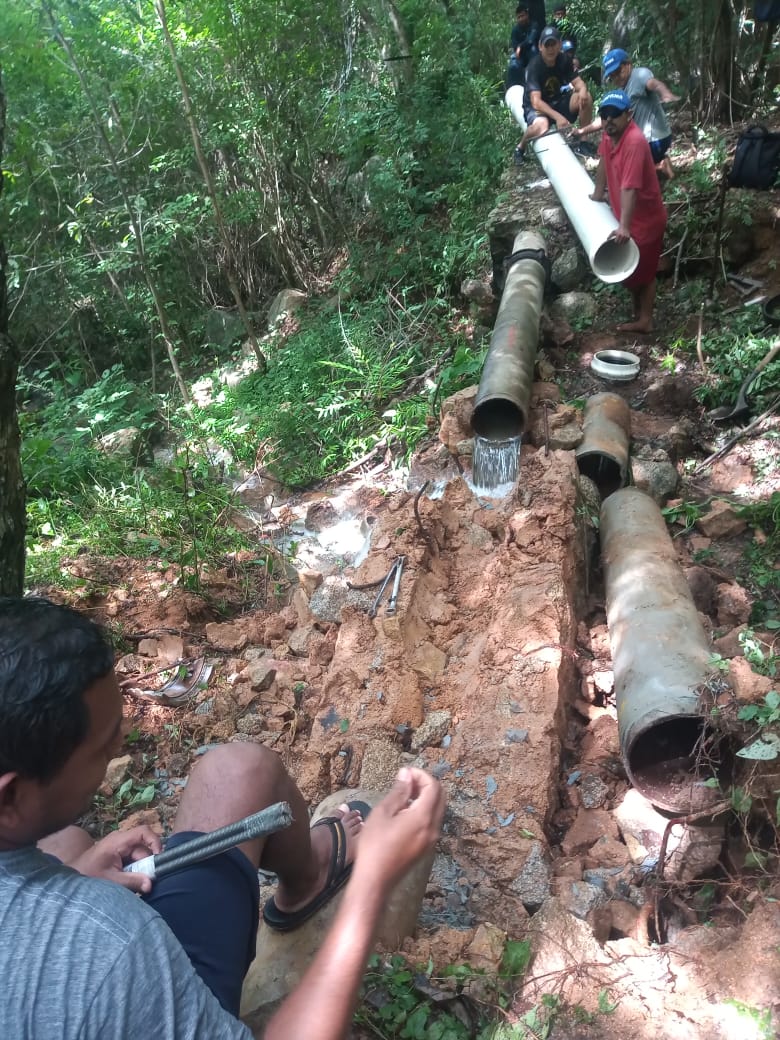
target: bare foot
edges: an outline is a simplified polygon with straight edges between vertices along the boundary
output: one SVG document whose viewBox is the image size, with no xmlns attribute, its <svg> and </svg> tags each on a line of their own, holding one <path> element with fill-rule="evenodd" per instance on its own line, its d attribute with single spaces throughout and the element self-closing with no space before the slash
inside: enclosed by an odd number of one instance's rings
<svg viewBox="0 0 780 1040">
<path fill-rule="evenodd" d="M 617 325 L 617 332 L 632 332 L 649 333 L 653 331 L 653 326 L 652 322 L 638 320 Z"/>
<path fill-rule="evenodd" d="M 334 836 L 331 828 L 324 825 L 312 827 L 310 835 L 312 854 L 317 866 L 317 876 L 310 885 L 293 890 L 280 882 L 274 895 L 274 901 L 278 910 L 285 913 L 291 913 L 305 906 L 324 889 L 327 881 L 333 847 Z M 361 813 L 350 809 L 347 804 L 343 804 L 331 815 L 340 819 L 345 832 L 347 844 L 345 860 L 345 865 L 352 863 L 355 857 L 357 844 L 363 824 Z"/>
</svg>

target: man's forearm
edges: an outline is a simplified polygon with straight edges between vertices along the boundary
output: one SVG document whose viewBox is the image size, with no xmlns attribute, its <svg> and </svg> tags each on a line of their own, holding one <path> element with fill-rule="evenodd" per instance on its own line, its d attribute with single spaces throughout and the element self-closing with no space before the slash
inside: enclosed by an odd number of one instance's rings
<svg viewBox="0 0 780 1040">
<path fill-rule="evenodd" d="M 620 225 L 629 231 L 633 215 L 636 201 L 636 189 L 623 189 L 621 191 Z"/>
<path fill-rule="evenodd" d="M 289 1040 L 306 1037 L 310 1040 L 342 1040 L 348 1030 L 357 1000 L 359 988 L 372 947 L 377 926 L 387 895 L 372 883 L 372 879 L 354 875 L 348 886 L 333 923 L 322 946 L 299 984 L 271 1019 L 264 1034 L 264 1040 Z"/>
</svg>

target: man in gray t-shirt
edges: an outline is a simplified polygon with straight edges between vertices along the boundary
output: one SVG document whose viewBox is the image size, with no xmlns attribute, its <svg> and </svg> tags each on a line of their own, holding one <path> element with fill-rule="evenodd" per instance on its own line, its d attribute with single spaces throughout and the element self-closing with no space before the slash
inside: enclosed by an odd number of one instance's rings
<svg viewBox="0 0 780 1040">
<path fill-rule="evenodd" d="M 77 612 L 40 598 L 0 598 L 0 979 L 0 1037 L 4 1040 L 158 1040 L 251 1040 L 251 1033 L 238 1019 L 242 980 L 254 954 L 259 907 L 257 872 L 260 867 L 278 875 L 277 891 L 262 910 L 265 926 L 288 932 L 310 918 L 336 892 L 346 885 L 334 922 L 305 976 L 268 1023 L 266 1040 L 339 1040 L 346 1035 L 378 920 L 394 885 L 436 843 L 446 802 L 440 784 L 419 769 L 401 769 L 392 791 L 369 813 L 363 803 L 349 803 L 310 829 L 306 805 L 276 753 L 249 742 L 220 746 L 199 759 L 182 796 L 169 847 L 193 834 L 214 830 L 281 800 L 290 803 L 294 822 L 287 828 L 156 880 L 122 870 L 127 863 L 162 851 L 159 836 L 146 826 L 116 831 L 96 843 L 73 823 L 88 807 L 121 740 L 122 698 L 113 669 L 113 651 L 102 629 Z"/>
<path fill-rule="evenodd" d="M 670 181 L 674 175 L 670 159 L 667 154 L 672 142 L 672 134 L 663 104 L 679 101 L 679 97 L 671 92 L 664 82 L 654 76 L 650 68 L 634 66 L 627 52 L 617 47 L 607 52 L 602 59 L 603 79 L 610 89 L 623 89 L 632 101 L 633 120 L 642 131 L 650 146 L 652 156 L 658 171 Z M 602 128 L 601 120 L 597 119 L 592 123 L 573 133 L 575 137 L 591 133 Z"/>
</svg>

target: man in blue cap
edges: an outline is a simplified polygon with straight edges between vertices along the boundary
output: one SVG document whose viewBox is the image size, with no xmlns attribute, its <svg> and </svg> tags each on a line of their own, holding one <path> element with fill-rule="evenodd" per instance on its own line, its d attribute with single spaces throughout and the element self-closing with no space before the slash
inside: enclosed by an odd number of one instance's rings
<svg viewBox="0 0 780 1040">
<path fill-rule="evenodd" d="M 647 67 L 635 67 L 626 51 L 617 47 L 606 53 L 602 60 L 604 82 L 611 88 L 625 90 L 632 102 L 634 120 L 648 141 L 657 170 L 670 180 L 674 177 L 672 165 L 667 153 L 672 141 L 671 131 L 663 105 L 681 100 Z M 573 132 L 572 136 L 577 137 L 591 133 L 602 128 L 600 121 L 596 120 L 591 124 Z"/>
<path fill-rule="evenodd" d="M 598 152 L 600 160 L 595 179 L 595 190 L 590 197 L 595 201 L 605 201 L 605 192 L 609 197 L 609 204 L 620 226 L 609 236 L 621 244 L 632 237 L 639 250 L 640 258 L 636 270 L 622 283 L 632 294 L 634 313 L 632 321 L 618 326 L 618 331 L 648 333 L 652 331 L 656 273 L 667 219 L 653 160 L 648 142 L 632 117 L 632 103 L 626 91 L 620 89 L 610 91 L 600 100 L 599 113 L 604 130 Z"/>
</svg>

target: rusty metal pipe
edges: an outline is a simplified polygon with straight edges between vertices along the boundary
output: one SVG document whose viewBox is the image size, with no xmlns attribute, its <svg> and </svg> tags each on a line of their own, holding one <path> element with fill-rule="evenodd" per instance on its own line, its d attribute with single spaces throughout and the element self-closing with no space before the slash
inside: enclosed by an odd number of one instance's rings
<svg viewBox="0 0 780 1040">
<path fill-rule="evenodd" d="M 544 238 L 537 232 L 525 231 L 515 237 L 512 257 L 480 382 L 472 419 L 472 427 L 477 435 L 490 440 L 508 440 L 521 434 L 527 420 L 539 332 L 539 324 L 547 272 Z"/>
<path fill-rule="evenodd" d="M 600 525 L 607 605 L 607 619 L 612 653 L 621 753 L 631 783 L 658 807 L 682 814 L 708 807 L 719 795 L 703 783 L 721 769 L 704 714 L 699 694 L 711 678 L 710 647 L 658 505 L 648 495 L 632 487 L 611 494 L 602 505 Z"/>
<path fill-rule="evenodd" d="M 594 395 L 587 400 L 583 417 L 583 440 L 575 452 L 575 456 L 579 472 L 593 481 L 604 499 L 627 483 L 631 427 L 630 408 L 619 395 L 604 392 Z"/>
</svg>

